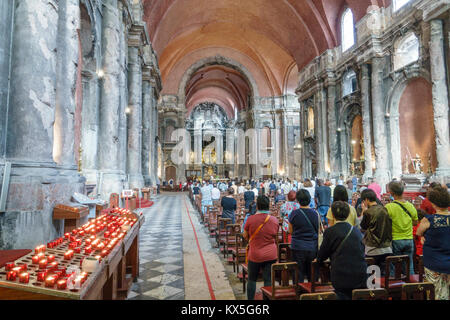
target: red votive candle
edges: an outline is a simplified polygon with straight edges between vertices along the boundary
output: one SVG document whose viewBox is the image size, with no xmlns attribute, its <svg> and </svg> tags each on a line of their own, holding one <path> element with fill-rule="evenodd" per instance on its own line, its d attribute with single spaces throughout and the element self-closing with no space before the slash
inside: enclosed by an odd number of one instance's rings
<svg viewBox="0 0 450 320">
<path fill-rule="evenodd" d="M 37 255 L 34 255 L 32 258 L 32 264 L 38 264 L 40 259 L 41 258 Z"/>
<path fill-rule="evenodd" d="M 49 268 L 50 270 L 54 270 L 58 268 L 58 262 L 54 261 L 55 262 L 50 263 Z"/>
<path fill-rule="evenodd" d="M 47 248 L 53 248 L 54 246 L 53 242 L 49 242 L 47 245 Z"/>
<path fill-rule="evenodd" d="M 63 279 L 65 280 L 59 280 L 57 283 L 57 289 L 60 290 L 65 290 L 67 287 L 67 280 Z"/>
<path fill-rule="evenodd" d="M 16 271 L 8 271 L 6 275 L 6 279 L 9 281 L 16 281 L 17 273 Z"/>
<path fill-rule="evenodd" d="M 56 277 L 52 276 L 48 276 L 45 280 L 45 285 L 46 287 L 50 287 L 51 288 L 55 286 L 56 281 Z"/>
<path fill-rule="evenodd" d="M 76 235 L 78 231 L 76 229 L 72 230 L 71 234 L 72 233 L 74 235 Z"/>
<path fill-rule="evenodd" d="M 101 253 L 101 257 L 103 258 L 107 256 L 108 255 L 108 251 L 106 250 L 102 250 Z"/>
<path fill-rule="evenodd" d="M 73 254 L 74 254 L 73 250 L 68 250 L 64 255 L 64 259 L 67 260 L 69 260 L 73 258 Z"/>
<path fill-rule="evenodd" d="M 15 267 L 16 267 L 15 263 L 13 262 L 9 262 L 5 264 L 5 269 L 6 271 L 10 271 Z"/>
<path fill-rule="evenodd" d="M 28 270 L 28 265 L 26 264 L 21 264 L 20 267 L 22 272 L 24 272 Z"/>
<path fill-rule="evenodd" d="M 29 274 L 28 272 L 24 272 L 20 274 L 19 275 L 19 282 L 22 283 L 29 283 Z"/>
<path fill-rule="evenodd" d="M 39 269 L 45 269 L 47 267 L 48 263 L 47 259 L 43 259 L 39 261 Z"/>
<path fill-rule="evenodd" d="M 109 238 L 111 234 L 111 233 L 107 231 L 105 232 L 104 233 L 104 238 Z"/>
<path fill-rule="evenodd" d="M 49 273 L 45 270 L 43 271 L 41 271 L 37 273 L 37 281 L 41 282 L 45 281 L 46 276 L 47 278 L 47 273 Z"/>
<path fill-rule="evenodd" d="M 72 249 L 76 248 L 77 247 L 77 243 L 76 242 L 72 242 L 69 244 L 69 248 Z"/>
<path fill-rule="evenodd" d="M 86 247 L 84 252 L 86 253 L 84 254 L 91 254 L 92 250 L 92 248 L 93 247 L 89 246 L 87 247 Z"/>
<path fill-rule="evenodd" d="M 55 256 L 53 255 L 49 255 L 47 258 L 48 262 L 50 263 L 55 261 Z"/>
<path fill-rule="evenodd" d="M 81 248 L 79 247 L 75 248 L 74 247 L 74 252 L 78 254 L 82 253 L 81 252 Z"/>
<path fill-rule="evenodd" d="M 68 239 L 70 238 L 70 233 L 65 233 L 64 236 L 67 240 Z"/>
</svg>

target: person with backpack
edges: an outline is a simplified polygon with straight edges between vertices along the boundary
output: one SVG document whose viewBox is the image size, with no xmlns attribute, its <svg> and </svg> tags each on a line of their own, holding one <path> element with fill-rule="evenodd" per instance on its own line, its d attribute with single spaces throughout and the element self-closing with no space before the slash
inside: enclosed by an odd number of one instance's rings
<svg viewBox="0 0 450 320">
<path fill-rule="evenodd" d="M 395 200 L 385 206 L 392 221 L 392 247 L 393 255 L 408 255 L 410 258 L 410 274 L 414 274 L 413 260 L 414 254 L 413 225 L 414 226 L 418 224 L 418 216 L 417 211 L 413 204 L 403 199 L 404 186 L 401 182 L 393 181 L 389 183 L 388 188 L 390 193 Z"/>
</svg>

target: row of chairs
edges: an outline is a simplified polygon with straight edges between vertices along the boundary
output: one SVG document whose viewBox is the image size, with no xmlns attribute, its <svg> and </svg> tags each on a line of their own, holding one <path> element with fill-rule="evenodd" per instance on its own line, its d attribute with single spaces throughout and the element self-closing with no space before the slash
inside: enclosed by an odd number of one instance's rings
<svg viewBox="0 0 450 320">
<path fill-rule="evenodd" d="M 297 263 L 293 262 L 289 244 L 283 242 L 281 228 L 280 207 L 282 203 L 275 204 L 272 197 L 271 202 L 271 214 L 280 220 L 279 236 L 277 240 L 278 252 L 278 262 L 272 266 L 272 286 L 261 288 L 264 299 L 286 299 L 291 300 L 300 298 L 304 300 L 308 299 L 325 300 L 332 299 L 334 295 L 330 279 L 330 263 L 319 264 L 313 261 L 311 268 L 312 282 L 298 283 Z M 231 219 L 221 218 L 222 211 L 219 202 L 207 207 L 206 212 L 203 216 L 201 209 L 201 196 L 197 196 L 193 203 L 200 213 L 202 222 L 209 232 L 210 237 L 214 238 L 216 245 L 228 263 L 233 265 L 233 270 L 242 282 L 245 294 L 248 275 L 248 267 L 245 262 L 247 241 L 242 236 L 242 225 L 246 212 L 244 208 L 243 197 L 239 195 L 234 195 L 237 201 L 236 222 L 232 224 Z M 387 256 L 385 274 L 390 276 L 392 265 L 394 269 L 394 276 L 383 277 L 380 281 L 381 288 L 373 290 L 355 290 L 352 297 L 357 300 L 363 299 L 367 300 L 380 299 L 384 297 L 391 299 L 407 299 L 425 297 L 429 299 L 434 299 L 434 289 L 431 296 L 430 291 L 430 284 L 423 283 L 424 273 L 422 259 L 419 259 L 419 274 L 409 275 L 409 268 L 405 268 L 407 273 L 402 274 L 402 264 L 409 266 L 409 256 Z M 367 264 L 371 265 L 375 264 L 375 260 L 371 258 L 366 258 Z M 291 281 L 287 283 L 289 273 L 293 273 Z M 426 296 L 418 294 L 423 291 L 427 292 Z"/>
</svg>

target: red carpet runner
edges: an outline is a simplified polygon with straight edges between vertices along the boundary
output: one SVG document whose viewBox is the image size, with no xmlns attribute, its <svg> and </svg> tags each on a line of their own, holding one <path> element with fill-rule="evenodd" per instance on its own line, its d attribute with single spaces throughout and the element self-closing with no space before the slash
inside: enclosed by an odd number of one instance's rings
<svg viewBox="0 0 450 320">
<path fill-rule="evenodd" d="M 147 200 L 140 198 L 142 199 L 137 199 L 136 202 L 136 208 L 147 208 L 151 207 L 154 203 L 155 202 Z"/>
</svg>

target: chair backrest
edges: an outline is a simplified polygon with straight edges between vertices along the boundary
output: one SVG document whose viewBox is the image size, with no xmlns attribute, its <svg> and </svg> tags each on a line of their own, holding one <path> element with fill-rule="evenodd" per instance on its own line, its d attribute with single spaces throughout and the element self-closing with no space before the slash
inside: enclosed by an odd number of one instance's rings
<svg viewBox="0 0 450 320">
<path fill-rule="evenodd" d="M 356 289 L 352 291 L 352 300 L 388 300 L 389 296 L 387 290 L 383 288 L 378 288 L 380 289 Z"/>
<path fill-rule="evenodd" d="M 292 255 L 291 248 L 289 243 L 279 243 L 278 246 L 278 263 L 292 262 Z"/>
<path fill-rule="evenodd" d="M 230 238 L 235 239 L 235 235 L 241 231 L 241 226 L 238 224 L 228 224 L 226 225 L 227 235 L 228 235 L 226 239 L 227 243 Z"/>
<path fill-rule="evenodd" d="M 408 255 L 401 255 L 397 256 L 390 256 L 386 258 L 386 265 L 385 288 L 389 290 L 390 281 L 400 281 L 409 282 L 410 276 L 410 259 Z M 391 263 L 394 267 L 394 277 L 390 277 Z M 406 274 L 402 274 L 402 268 L 405 264 Z"/>
<path fill-rule="evenodd" d="M 316 288 L 322 286 L 328 286 L 332 285 L 331 282 L 331 277 L 330 262 L 324 262 L 320 264 L 320 263 L 316 261 L 312 261 L 314 262 L 311 262 L 311 292 L 314 293 Z M 318 279 L 317 281 L 315 280 Z"/>
<path fill-rule="evenodd" d="M 368 266 L 373 265 L 377 264 L 376 263 L 376 262 L 375 258 L 370 257 L 366 257 L 365 259 Z"/>
<path fill-rule="evenodd" d="M 300 300 L 338 300 L 337 297 L 337 295 L 333 292 L 325 292 L 321 293 L 303 294 L 300 296 Z"/>
<path fill-rule="evenodd" d="M 285 263 L 278 263 L 272 264 L 271 270 L 272 284 L 272 297 L 275 297 L 278 290 L 291 289 L 295 289 L 296 299 L 297 301 L 298 297 L 298 283 L 299 273 L 298 266 L 296 262 L 287 262 Z M 276 276 L 277 272 L 279 276 L 281 272 L 281 285 L 276 286 L 276 281 L 277 277 Z"/>
<path fill-rule="evenodd" d="M 433 284 L 431 283 L 425 283 L 421 282 L 423 283 L 413 283 L 403 284 L 402 289 L 402 300 L 435 300 L 435 288 Z"/>
</svg>

